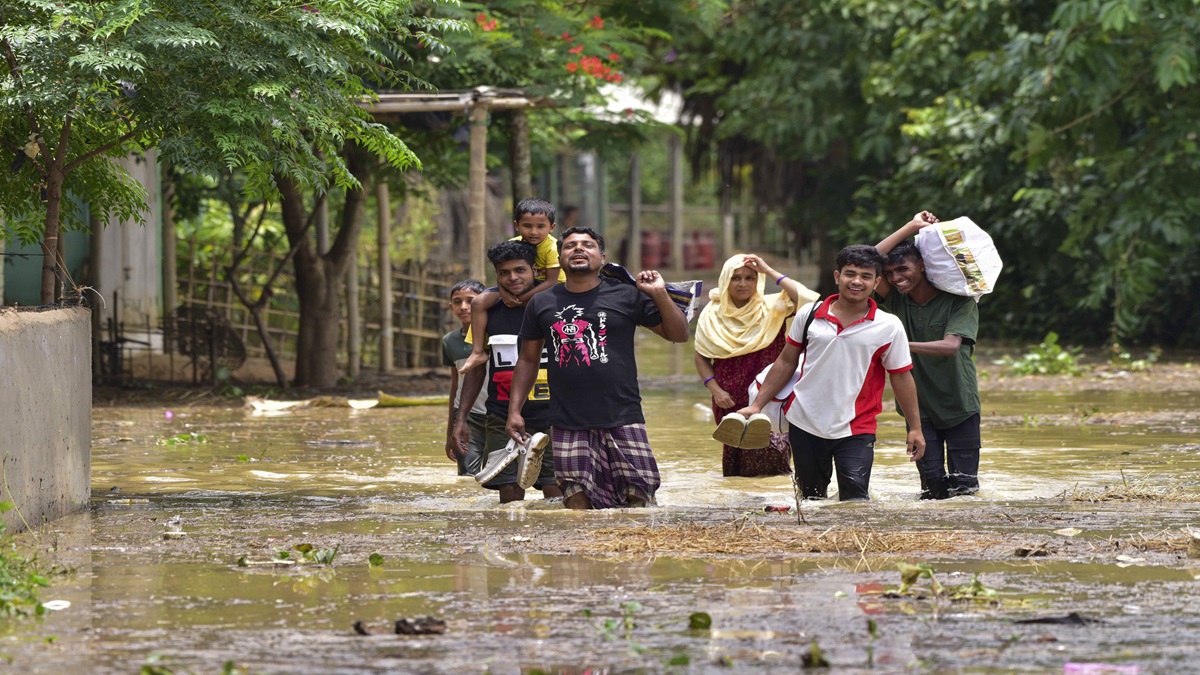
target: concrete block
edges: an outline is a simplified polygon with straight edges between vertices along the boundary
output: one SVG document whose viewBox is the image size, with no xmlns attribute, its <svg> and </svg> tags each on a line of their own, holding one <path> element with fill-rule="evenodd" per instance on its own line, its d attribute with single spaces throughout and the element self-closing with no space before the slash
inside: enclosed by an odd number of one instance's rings
<svg viewBox="0 0 1200 675">
<path fill-rule="evenodd" d="M 41 311 L 19 311 L 7 308 L 0 310 L 0 410 L 0 457 L 3 463 L 0 485 L 0 501 L 10 501 L 17 507 L 2 516 L 10 531 L 20 531 L 87 507 L 90 496 L 91 442 L 91 320 L 87 308 L 70 308 Z"/>
</svg>

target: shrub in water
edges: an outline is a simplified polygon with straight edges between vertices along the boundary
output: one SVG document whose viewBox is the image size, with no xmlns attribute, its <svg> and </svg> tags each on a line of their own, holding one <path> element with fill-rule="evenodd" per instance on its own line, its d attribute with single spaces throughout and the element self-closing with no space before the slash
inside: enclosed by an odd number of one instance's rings
<svg viewBox="0 0 1200 675">
<path fill-rule="evenodd" d="M 1077 347 L 1063 348 L 1058 342 L 1058 334 L 1050 331 L 1040 344 L 1031 346 L 1026 353 L 1017 358 L 1006 356 L 994 363 L 1008 367 L 1010 373 L 1016 375 L 1056 375 L 1065 374 L 1075 376 L 1081 375 L 1085 370 L 1077 361 L 1083 348 Z"/>
</svg>

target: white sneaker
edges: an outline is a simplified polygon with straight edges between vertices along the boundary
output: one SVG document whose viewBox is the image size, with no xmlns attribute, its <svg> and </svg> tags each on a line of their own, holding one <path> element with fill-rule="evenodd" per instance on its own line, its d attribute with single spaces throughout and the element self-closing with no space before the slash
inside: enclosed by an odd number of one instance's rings
<svg viewBox="0 0 1200 675">
<path fill-rule="evenodd" d="M 536 483 L 540 475 L 542 462 L 545 451 L 550 443 L 550 439 L 545 433 L 536 433 L 528 438 L 517 459 L 518 486 L 524 489 L 528 489 Z"/>
<path fill-rule="evenodd" d="M 767 447 L 770 443 L 772 428 L 770 418 L 765 415 L 759 413 L 750 416 L 747 421 L 743 437 L 737 447 L 745 449 L 758 449 Z"/>
<path fill-rule="evenodd" d="M 714 440 L 733 447 L 739 447 L 746 429 L 747 421 L 741 414 L 735 412 L 731 412 L 724 417 L 718 425 L 712 436 Z"/>
<path fill-rule="evenodd" d="M 479 472 L 474 476 L 476 481 L 481 484 L 491 481 L 521 453 L 523 446 L 518 444 L 515 440 L 510 439 L 503 449 L 489 453 L 487 461 Z"/>
</svg>

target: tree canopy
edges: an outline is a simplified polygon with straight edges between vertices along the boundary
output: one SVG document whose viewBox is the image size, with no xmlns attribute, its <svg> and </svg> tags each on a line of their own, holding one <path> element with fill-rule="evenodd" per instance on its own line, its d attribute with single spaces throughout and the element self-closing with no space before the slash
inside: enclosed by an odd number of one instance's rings
<svg viewBox="0 0 1200 675">
<path fill-rule="evenodd" d="M 11 171 L 0 173 L 0 200 L 10 233 L 26 243 L 57 237 L 63 189 L 80 197 L 102 218 L 136 218 L 145 194 L 107 159 L 154 146 L 163 157 L 184 169 L 212 175 L 229 168 L 244 171 L 251 195 L 275 194 L 273 175 L 285 175 L 303 187 L 352 186 L 358 183 L 340 158 L 340 147 L 351 141 L 398 167 L 418 162 L 404 142 L 373 120 L 359 104 L 375 84 L 410 86 L 419 82 L 409 70 L 412 48 L 444 50 L 443 34 L 464 28 L 460 22 L 432 15 L 443 0 L 424 0 L 419 11 L 410 0 L 309 1 L 229 0 L 0 0 L 0 43 L 8 68 L 0 86 L 0 140 L 17 157 Z M 82 218 L 61 212 L 69 227 L 83 227 Z"/>
<path fill-rule="evenodd" d="M 1007 264 L 998 292 L 988 300 L 1009 335 L 1034 336 L 1061 322 L 1065 337 L 1095 341 L 1096 336 L 1171 344 L 1200 344 L 1200 317 L 1186 300 L 1197 291 L 1198 273 L 1185 263 L 1197 248 L 1195 233 L 1200 204 L 1190 187 L 1196 184 L 1197 42 L 1200 15 L 1193 0 L 1072 0 L 1050 4 L 1025 0 L 967 0 L 927 3 L 839 0 L 808 3 L 762 0 L 731 3 L 715 22 L 701 22 L 661 48 L 662 60 L 651 68 L 668 84 L 680 87 L 702 126 L 693 135 L 696 158 L 713 148 L 727 165 L 750 167 L 759 200 L 789 211 L 797 228 L 840 244 L 877 241 L 922 208 L 946 217 L 969 214 L 995 237 Z"/>
</svg>

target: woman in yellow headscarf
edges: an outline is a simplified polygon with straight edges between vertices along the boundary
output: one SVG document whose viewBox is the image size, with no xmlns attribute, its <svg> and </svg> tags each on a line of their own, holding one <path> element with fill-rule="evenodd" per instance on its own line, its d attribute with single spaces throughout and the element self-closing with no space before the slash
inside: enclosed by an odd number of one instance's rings
<svg viewBox="0 0 1200 675">
<path fill-rule="evenodd" d="M 705 306 L 699 318 L 695 338 L 695 367 L 705 386 L 712 394 L 714 416 L 718 423 L 729 413 L 748 405 L 748 388 L 755 376 L 775 361 L 784 346 L 787 329 L 787 318 L 795 313 L 797 305 L 814 301 L 819 295 L 796 281 L 777 272 L 756 255 L 739 254 L 728 259 L 724 264 L 717 288 L 710 292 L 710 303 Z M 750 477 L 790 473 L 790 448 L 786 435 L 771 433 L 771 443 L 764 449 L 743 449 L 727 445 L 723 447 L 722 475 Z M 765 285 L 769 277 L 783 292 L 764 296 Z"/>
</svg>

